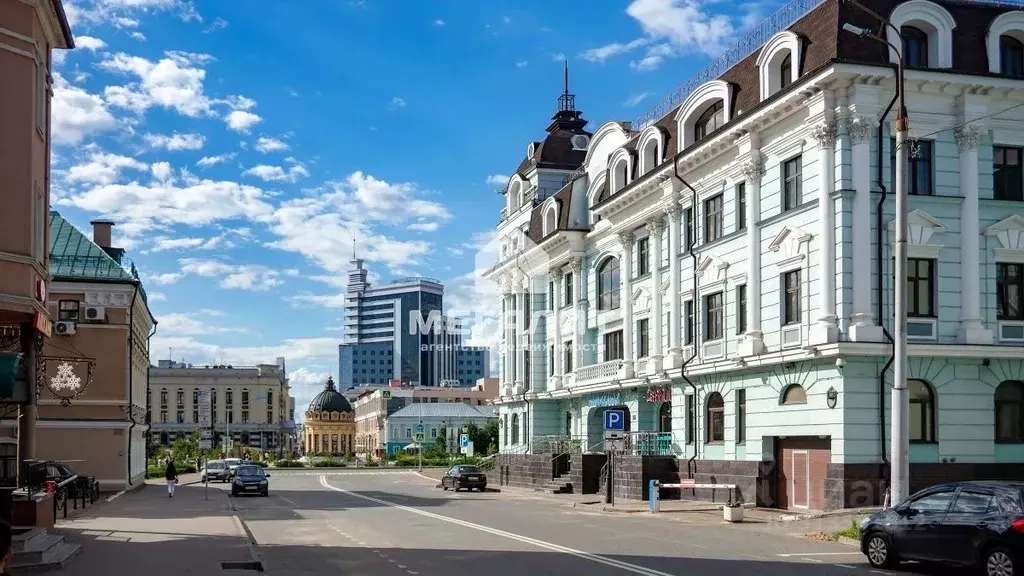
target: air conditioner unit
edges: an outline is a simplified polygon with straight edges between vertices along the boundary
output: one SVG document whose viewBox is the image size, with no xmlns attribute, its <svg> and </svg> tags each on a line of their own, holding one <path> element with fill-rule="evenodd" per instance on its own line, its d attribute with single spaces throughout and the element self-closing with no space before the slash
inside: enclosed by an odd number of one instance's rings
<svg viewBox="0 0 1024 576">
<path fill-rule="evenodd" d="M 76 323 L 69 321 L 57 321 L 54 326 L 54 333 L 58 335 L 72 335 L 76 333 Z"/>
<path fill-rule="evenodd" d="M 103 321 L 106 319 L 105 314 L 105 307 L 86 307 L 85 312 L 85 319 L 88 321 Z"/>
</svg>

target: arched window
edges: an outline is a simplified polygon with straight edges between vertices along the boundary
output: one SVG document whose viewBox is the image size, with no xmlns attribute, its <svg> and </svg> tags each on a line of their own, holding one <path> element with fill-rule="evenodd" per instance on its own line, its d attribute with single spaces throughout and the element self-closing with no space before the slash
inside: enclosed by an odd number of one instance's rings
<svg viewBox="0 0 1024 576">
<path fill-rule="evenodd" d="M 724 101 L 718 100 L 702 113 L 695 122 L 694 127 L 694 142 L 698 141 L 712 133 L 724 124 Z"/>
<path fill-rule="evenodd" d="M 918 27 L 905 25 L 901 27 L 902 45 L 902 52 L 904 61 L 904 65 L 908 66 L 926 68 L 929 64 L 929 59 L 928 48 L 929 42 L 928 35 Z"/>
<path fill-rule="evenodd" d="M 784 391 L 781 400 L 781 404 L 785 405 L 806 404 L 807 400 L 804 388 L 798 384 L 790 384 Z"/>
<path fill-rule="evenodd" d="M 518 414 L 512 414 L 512 423 L 511 425 L 512 429 L 511 433 L 512 437 L 512 445 L 519 444 L 519 418 Z"/>
<path fill-rule="evenodd" d="M 553 233 L 557 228 L 557 209 L 553 206 L 546 209 L 544 219 L 543 232 L 544 236 Z"/>
<path fill-rule="evenodd" d="M 176 394 L 176 404 L 180 406 L 184 406 L 184 389 L 182 388 L 178 388 Z"/>
<path fill-rule="evenodd" d="M 1024 443 L 1024 383 L 1017 381 L 1004 381 L 997 388 L 995 392 L 995 441 L 1003 443 Z"/>
<path fill-rule="evenodd" d="M 664 402 L 659 409 L 658 426 L 658 432 L 664 434 L 668 434 L 672 432 L 671 402 Z"/>
<path fill-rule="evenodd" d="M 706 441 L 709 443 L 724 441 L 724 400 L 720 393 L 714 392 L 708 395 L 706 413 Z"/>
<path fill-rule="evenodd" d="M 1024 43 L 1012 36 L 1008 35 L 1002 35 L 999 39 L 1000 72 L 1005 75 L 1017 78 L 1024 77 Z"/>
<path fill-rule="evenodd" d="M 910 410 L 910 442 L 929 443 L 935 441 L 935 406 L 933 393 L 927 383 L 921 380 L 913 379 L 907 381 L 908 387 Z"/>
<path fill-rule="evenodd" d="M 607 259 L 601 266 L 598 271 L 598 310 L 609 310 L 618 309 L 620 305 L 620 272 L 619 263 L 617 258 L 612 257 Z"/>
<path fill-rule="evenodd" d="M 200 392 L 198 388 L 194 388 L 193 393 L 192 400 L 194 405 L 198 405 L 200 400 Z"/>
<path fill-rule="evenodd" d="M 628 160 L 623 159 L 614 164 L 612 183 L 612 192 L 616 192 L 622 189 L 626 186 L 628 177 Z"/>
<path fill-rule="evenodd" d="M 780 76 L 780 86 L 782 90 L 792 84 L 793 79 L 792 68 L 792 53 L 787 53 L 780 64 L 780 68 L 779 72 Z"/>
<path fill-rule="evenodd" d="M 162 388 L 160 392 L 160 404 L 165 406 L 168 402 L 168 392 L 166 388 Z"/>
<path fill-rule="evenodd" d="M 506 447 L 509 443 L 509 429 L 508 416 L 507 414 L 503 416 L 501 424 L 503 435 L 503 443 Z"/>
<path fill-rule="evenodd" d="M 655 138 L 651 138 L 645 145 L 641 153 L 642 160 L 643 172 L 645 174 L 655 168 L 658 164 L 658 142 Z"/>
</svg>

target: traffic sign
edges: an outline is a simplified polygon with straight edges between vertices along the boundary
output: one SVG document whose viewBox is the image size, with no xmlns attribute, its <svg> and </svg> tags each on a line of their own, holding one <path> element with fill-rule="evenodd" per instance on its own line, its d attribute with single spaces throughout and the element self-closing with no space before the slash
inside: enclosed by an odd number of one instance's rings
<svg viewBox="0 0 1024 576">
<path fill-rule="evenodd" d="M 604 413 L 604 426 L 605 430 L 618 430 L 620 431 L 625 429 L 625 410 L 606 410 Z"/>
<path fill-rule="evenodd" d="M 470 439 L 468 434 L 461 434 L 459 442 L 460 442 L 460 449 L 465 450 L 471 445 Z"/>
<path fill-rule="evenodd" d="M 198 445 L 199 449 L 211 449 L 212 447 L 212 439 L 200 439 Z"/>
<path fill-rule="evenodd" d="M 212 412 L 211 399 L 209 391 L 204 391 L 199 393 L 199 421 L 198 423 L 200 428 L 210 428 L 212 425 Z"/>
<path fill-rule="evenodd" d="M 392 398 L 392 394 L 391 390 L 381 390 L 381 398 L 384 400 L 391 400 Z"/>
<path fill-rule="evenodd" d="M 417 431 L 414 436 L 414 440 L 419 443 L 424 441 L 424 433 L 420 431 Z"/>
<path fill-rule="evenodd" d="M 418 433 L 423 433 L 425 430 L 425 426 L 421 423 L 422 424 L 417 424 L 415 427 L 415 431 Z"/>
</svg>

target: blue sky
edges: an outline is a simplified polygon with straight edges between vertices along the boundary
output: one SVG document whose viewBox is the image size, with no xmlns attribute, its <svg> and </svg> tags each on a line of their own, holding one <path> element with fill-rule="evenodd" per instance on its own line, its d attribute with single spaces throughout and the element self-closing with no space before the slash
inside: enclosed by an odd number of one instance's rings
<svg viewBox="0 0 1024 576">
<path fill-rule="evenodd" d="M 286 356 L 299 411 L 336 366 L 346 271 L 354 243 L 378 282 L 405 275 L 428 275 L 446 283 L 446 305 L 474 322 L 473 343 L 493 344 L 493 291 L 478 278 L 488 259 L 479 255 L 495 226 L 504 199 L 496 192 L 523 158 L 528 141 L 541 138 L 561 90 L 563 60 L 570 62 L 572 91 L 593 132 L 603 121 L 635 119 L 709 61 L 744 30 L 777 4 L 657 0 L 573 2 L 520 1 L 336 0 L 222 2 L 171 0 L 64 0 L 78 48 L 55 56 L 53 114 L 53 207 L 86 232 L 93 217 L 115 219 L 115 244 L 128 249 L 144 280 L 159 325 L 150 358 L 251 364 Z"/>
</svg>

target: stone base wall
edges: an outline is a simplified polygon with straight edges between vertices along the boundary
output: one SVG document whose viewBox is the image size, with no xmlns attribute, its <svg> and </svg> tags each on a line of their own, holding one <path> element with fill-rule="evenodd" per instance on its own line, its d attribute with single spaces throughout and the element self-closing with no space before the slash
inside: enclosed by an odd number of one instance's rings
<svg viewBox="0 0 1024 576">
<path fill-rule="evenodd" d="M 614 490 L 616 498 L 639 500 L 647 500 L 649 496 L 649 485 L 651 480 L 657 480 L 663 483 L 676 483 L 679 479 L 677 460 L 673 457 L 645 456 L 617 456 L 614 461 Z"/>
<path fill-rule="evenodd" d="M 570 480 L 573 486 L 573 492 L 579 494 L 597 494 L 601 492 L 602 479 L 601 474 L 607 459 L 605 454 L 572 454 L 570 458 Z"/>
<path fill-rule="evenodd" d="M 713 460 L 695 460 L 679 459 L 678 464 L 678 478 L 683 479 L 693 477 L 697 484 L 730 484 L 738 486 L 733 493 L 733 499 L 747 503 L 755 503 L 759 506 L 770 506 L 769 489 L 765 468 L 772 468 L 772 462 Z M 674 499 L 693 500 L 726 503 L 730 495 L 728 490 L 674 490 L 666 489 L 661 491 L 662 499 Z"/>
<path fill-rule="evenodd" d="M 496 466 L 499 476 L 499 485 L 531 488 L 541 486 L 554 478 L 553 454 L 503 454 L 498 456 Z"/>
</svg>

